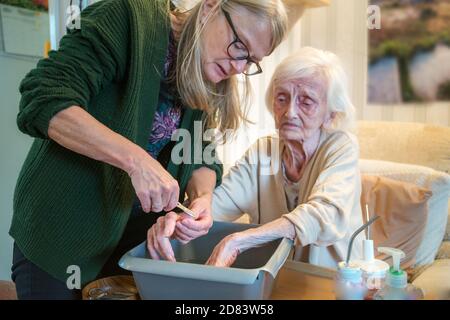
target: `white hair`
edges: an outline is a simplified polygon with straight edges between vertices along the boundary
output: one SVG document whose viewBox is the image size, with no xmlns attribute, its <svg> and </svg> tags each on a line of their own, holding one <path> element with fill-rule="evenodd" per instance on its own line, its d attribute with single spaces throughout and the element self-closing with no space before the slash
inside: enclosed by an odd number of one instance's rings
<svg viewBox="0 0 450 320">
<path fill-rule="evenodd" d="M 327 108 L 329 112 L 336 113 L 331 125 L 324 129 L 329 131 L 344 130 L 353 131 L 356 123 L 355 114 L 355 109 L 351 101 L 348 90 L 347 77 L 339 59 L 334 53 L 309 47 L 304 47 L 297 52 L 286 58 L 279 64 L 275 70 L 267 90 L 266 97 L 266 103 L 270 112 L 273 113 L 274 93 L 275 86 L 281 82 L 294 80 L 313 76 L 317 74 L 322 74 L 326 79 L 328 88 L 327 93 Z"/>
</svg>

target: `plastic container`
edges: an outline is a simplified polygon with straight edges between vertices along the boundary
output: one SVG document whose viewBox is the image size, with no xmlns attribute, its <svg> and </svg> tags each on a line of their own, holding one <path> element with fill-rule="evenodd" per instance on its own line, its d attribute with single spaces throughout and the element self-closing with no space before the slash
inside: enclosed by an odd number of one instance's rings
<svg viewBox="0 0 450 320">
<path fill-rule="evenodd" d="M 369 240 L 365 239 L 367 240 L 363 240 L 363 260 L 357 260 L 353 261 L 354 265 L 359 266 L 362 272 L 363 280 L 368 290 L 364 299 L 367 300 L 373 300 L 373 297 L 376 292 L 384 287 L 385 283 L 386 275 L 389 269 L 389 265 L 385 262 L 374 258 L 374 247 L 373 240 Z"/>
<path fill-rule="evenodd" d="M 363 274 L 363 279 L 368 291 L 366 292 L 365 300 L 373 300 L 374 295 L 385 286 L 386 279 L 386 275 L 389 269 L 389 265 L 385 265 L 384 261 L 376 260 L 369 264 L 365 263 L 360 266 Z"/>
<path fill-rule="evenodd" d="M 285 239 L 280 239 L 269 243 L 261 247 L 251 249 L 239 255 L 232 267 L 227 268 L 204 265 L 216 245 L 227 235 L 257 226 L 255 225 L 220 222 L 215 222 L 208 234 L 184 245 L 175 240 L 171 241 L 177 263 L 160 260 L 152 260 L 148 255 L 145 242 L 126 253 L 119 262 L 120 267 L 132 272 L 139 292 L 142 299 L 208 299 L 212 300 L 235 299 L 268 299 L 271 293 L 273 282 L 279 270 L 289 255 L 292 245 L 292 241 Z"/>
<path fill-rule="evenodd" d="M 405 271 L 400 268 L 400 263 L 401 259 L 405 257 L 404 252 L 398 249 L 383 247 L 379 247 L 378 251 L 392 256 L 393 262 L 393 266 L 389 270 L 386 280 L 386 285 L 374 295 L 374 300 L 418 300 L 423 299 L 423 294 L 422 290 L 412 285 L 407 283 L 407 275 Z"/>
<path fill-rule="evenodd" d="M 335 292 L 336 300 L 364 300 L 367 292 L 367 288 L 365 284 L 364 280 L 362 276 L 362 271 L 359 266 L 351 263 L 350 262 L 347 266 L 346 262 L 340 262 L 338 265 L 338 272 L 335 278 Z"/>
</svg>

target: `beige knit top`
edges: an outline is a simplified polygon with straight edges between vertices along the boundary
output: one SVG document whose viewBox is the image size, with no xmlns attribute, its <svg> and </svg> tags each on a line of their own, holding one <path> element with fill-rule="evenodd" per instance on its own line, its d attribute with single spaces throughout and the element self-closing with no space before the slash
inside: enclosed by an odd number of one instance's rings
<svg viewBox="0 0 450 320">
<path fill-rule="evenodd" d="M 296 250 L 295 255 L 298 259 L 326 267 L 334 268 L 339 261 L 345 260 L 351 234 L 363 224 L 360 203 L 361 183 L 358 165 L 359 151 L 357 140 L 351 133 L 340 131 L 329 133 L 322 131 L 317 149 L 307 165 L 301 179 L 298 183 L 298 193 L 297 206 L 293 208 L 287 204 L 292 195 L 287 193 L 281 165 L 281 152 L 284 143 L 276 136 L 261 138 L 252 146 L 223 179 L 223 183 L 214 191 L 213 206 L 213 215 L 215 220 L 224 221 L 233 221 L 245 213 L 249 214 L 251 223 L 263 224 L 274 220 L 283 216 L 294 224 L 296 231 Z M 354 241 L 351 259 L 357 259 L 362 257 L 362 233 Z"/>
</svg>

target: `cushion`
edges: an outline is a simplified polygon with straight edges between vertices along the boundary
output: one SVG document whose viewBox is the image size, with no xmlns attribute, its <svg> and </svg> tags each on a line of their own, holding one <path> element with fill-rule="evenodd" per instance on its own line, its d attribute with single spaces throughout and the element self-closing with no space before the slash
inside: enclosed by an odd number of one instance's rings
<svg viewBox="0 0 450 320">
<path fill-rule="evenodd" d="M 448 174 L 426 167 L 415 165 L 376 160 L 365 160 L 361 159 L 359 164 L 362 174 L 381 176 L 400 181 L 412 183 L 420 187 L 426 188 L 432 191 L 432 195 L 428 202 L 428 217 L 422 242 L 416 254 L 416 267 L 419 266 L 433 263 L 434 260 L 445 234 L 448 215 L 448 203 L 450 192 L 450 177 Z"/>
<path fill-rule="evenodd" d="M 422 289 L 424 293 L 426 299 L 433 299 L 446 300 L 450 299 L 450 259 L 441 259 L 436 261 L 416 278 L 413 282 L 414 285 Z"/>
<path fill-rule="evenodd" d="M 362 183 L 361 204 L 364 214 L 366 203 L 369 208 L 369 213 L 376 214 L 381 218 L 371 226 L 371 237 L 374 241 L 375 248 L 381 247 L 388 247 L 397 248 L 403 250 L 406 255 L 402 262 L 402 268 L 406 269 L 414 265 L 416 253 L 422 241 L 426 225 L 428 214 L 427 201 L 431 196 L 431 191 L 427 189 L 419 187 L 414 184 L 400 181 L 378 176 L 362 175 L 361 178 Z M 377 255 L 378 259 L 386 260 L 389 258 L 384 255 Z"/>
<path fill-rule="evenodd" d="M 436 259 L 450 259 L 450 241 L 444 241 L 440 247 L 436 257 Z"/>
</svg>

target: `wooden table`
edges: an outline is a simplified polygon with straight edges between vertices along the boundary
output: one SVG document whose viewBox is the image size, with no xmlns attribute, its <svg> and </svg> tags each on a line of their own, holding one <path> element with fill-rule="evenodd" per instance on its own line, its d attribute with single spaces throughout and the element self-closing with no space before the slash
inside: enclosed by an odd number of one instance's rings
<svg viewBox="0 0 450 320">
<path fill-rule="evenodd" d="M 277 300 L 335 300 L 334 287 L 334 277 L 336 273 L 334 270 L 316 266 L 300 262 L 291 261 L 287 261 L 278 274 L 275 282 L 273 291 L 270 299 Z"/>
<path fill-rule="evenodd" d="M 333 279 L 335 272 L 332 270 L 304 263 L 291 261 L 287 261 L 283 267 L 279 271 L 270 299 L 277 300 L 334 300 L 333 283 Z M 130 296 L 125 299 L 130 300 L 135 300 L 139 298 L 132 276 L 118 276 L 97 280 L 87 285 L 83 290 L 83 299 L 89 299 L 89 290 L 100 287 L 110 289 L 115 292 L 130 293 Z"/>
</svg>

